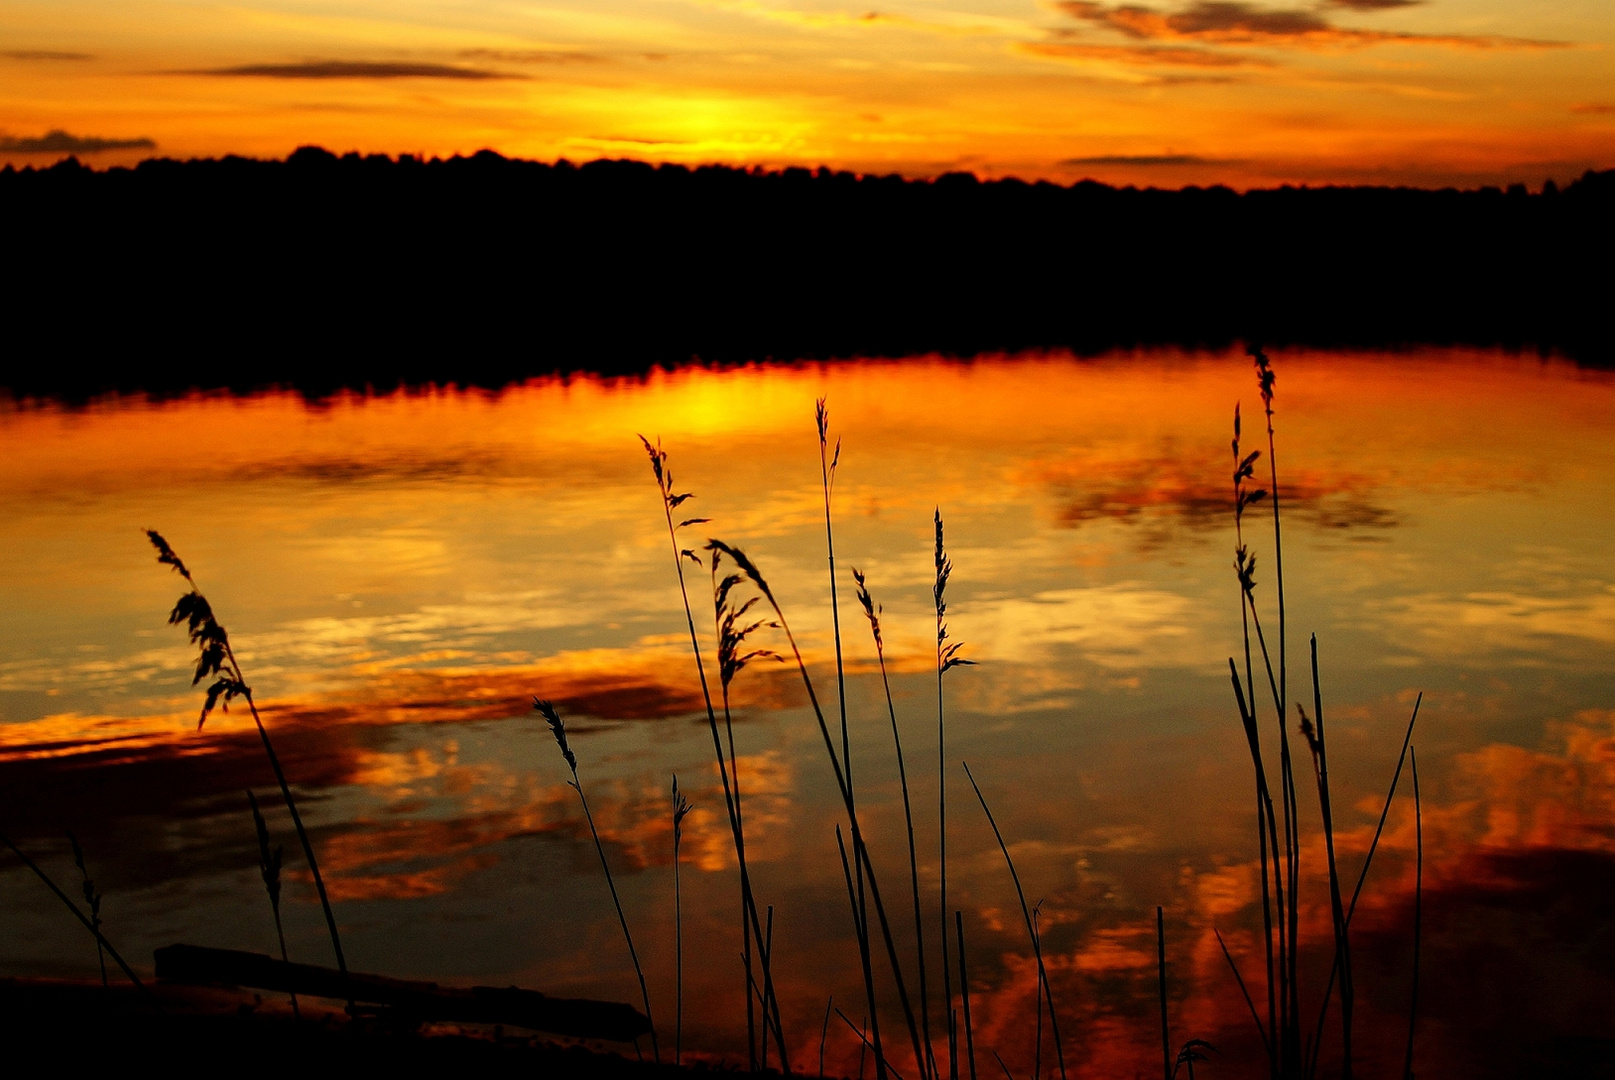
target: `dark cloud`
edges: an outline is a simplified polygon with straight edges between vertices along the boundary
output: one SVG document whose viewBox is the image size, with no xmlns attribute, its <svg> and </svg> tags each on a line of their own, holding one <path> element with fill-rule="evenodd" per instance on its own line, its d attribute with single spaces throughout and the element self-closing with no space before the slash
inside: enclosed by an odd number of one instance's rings
<svg viewBox="0 0 1615 1080">
<path fill-rule="evenodd" d="M 137 149 L 155 149 L 156 143 L 149 138 L 120 139 L 91 136 L 75 136 L 62 129 L 54 129 L 40 137 L 0 137 L 0 152 L 19 153 L 59 153 L 86 154 L 112 150 Z"/>
<path fill-rule="evenodd" d="M 1268 61 L 1245 57 L 1235 53 L 1188 47 L 1110 45 L 1060 40 L 1062 41 L 1019 43 L 1016 50 L 1031 55 L 1060 60 L 1101 60 L 1139 66 L 1170 66 L 1208 68 L 1220 68 L 1250 66 L 1272 66 Z"/>
<path fill-rule="evenodd" d="M 480 69 L 433 63 L 350 61 L 307 61 L 288 64 L 261 64 L 184 72 L 188 74 L 235 77 L 258 77 L 297 80 L 427 78 L 458 80 L 485 80 L 523 78 L 522 76 Z"/>
<path fill-rule="evenodd" d="M 1217 43 L 1319 46 L 1355 46 L 1396 43 L 1482 48 L 1520 48 L 1561 47 L 1566 43 L 1490 36 L 1434 35 L 1352 28 L 1337 26 L 1317 10 L 1264 8 L 1238 0 L 1198 0 L 1173 12 L 1137 4 L 1107 4 L 1093 0 L 1062 0 L 1057 6 L 1070 16 L 1138 40 L 1162 40 L 1183 39 Z M 1383 0 L 1344 0 L 1334 5 L 1361 11 L 1404 5 Z"/>
<path fill-rule="evenodd" d="M 1615 114 L 1615 104 L 1607 103 L 1582 103 L 1571 106 L 1571 111 L 1575 113 L 1588 114 Z"/>
<path fill-rule="evenodd" d="M 1387 10 L 1421 5 L 1426 0 L 1325 0 L 1326 6 L 1343 8 L 1359 11 L 1372 11 Z"/>
<path fill-rule="evenodd" d="M 569 65 L 609 63 L 609 58 L 598 54 L 571 51 L 549 50 L 500 50 L 478 49 L 463 50 L 458 54 L 462 59 L 481 60 L 508 63 Z"/>
<path fill-rule="evenodd" d="M 0 52 L 0 57 L 13 60 L 24 61 L 84 61 L 93 59 L 92 55 L 83 53 L 51 50 L 6 50 Z"/>
<path fill-rule="evenodd" d="M 1111 165 L 1158 167 L 1213 164 L 1227 164 L 1228 162 L 1191 155 L 1101 155 L 1097 156 L 1072 158 L 1061 160 L 1058 164 L 1065 166 Z"/>
</svg>

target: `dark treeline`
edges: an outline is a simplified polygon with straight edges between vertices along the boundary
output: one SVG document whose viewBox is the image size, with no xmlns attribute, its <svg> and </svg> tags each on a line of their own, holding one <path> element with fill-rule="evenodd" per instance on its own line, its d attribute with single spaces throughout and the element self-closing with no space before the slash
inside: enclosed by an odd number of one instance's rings
<svg viewBox="0 0 1615 1080">
<path fill-rule="evenodd" d="M 334 155 L 307 147 L 283 162 L 225 158 L 96 171 L 70 161 L 48 168 L 0 171 L 0 203 L 7 221 L 5 383 L 16 393 L 76 396 L 105 390 L 294 384 L 316 393 L 333 387 L 452 381 L 489 385 L 557 370 L 631 371 L 666 363 L 939 351 L 952 354 L 1043 346 L 1091 350 L 1157 342 L 1216 345 L 1237 340 L 1326 345 L 1466 342 L 1558 351 L 1594 363 L 1609 357 L 1615 172 L 1590 173 L 1562 190 L 1426 190 L 1381 188 L 1140 190 L 944 176 L 931 182 L 796 169 L 771 172 L 603 161 L 578 166 L 509 160 L 488 152 L 444 161 Z"/>
</svg>

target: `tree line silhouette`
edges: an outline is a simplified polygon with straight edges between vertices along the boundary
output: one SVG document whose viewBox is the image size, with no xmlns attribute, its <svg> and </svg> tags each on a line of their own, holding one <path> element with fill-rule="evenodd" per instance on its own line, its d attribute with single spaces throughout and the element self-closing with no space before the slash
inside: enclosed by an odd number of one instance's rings
<svg viewBox="0 0 1615 1080">
<path fill-rule="evenodd" d="M 805 169 L 657 166 L 631 160 L 544 164 L 483 153 L 445 160 L 333 154 L 307 146 L 284 160 L 155 160 L 97 172 L 70 159 L 45 169 L 0 170 L 11 241 L 4 265 L 8 347 L 0 381 L 17 394 L 83 395 L 111 389 L 294 385 L 310 390 L 432 381 L 491 385 L 556 370 L 637 371 L 659 363 L 939 352 L 964 356 L 999 349 L 1066 347 L 1082 352 L 1147 343 L 1407 344 L 1457 342 L 1556 350 L 1589 362 L 1607 362 L 1615 336 L 1603 311 L 1614 283 L 1615 171 L 1591 172 L 1562 189 L 1279 188 L 1238 193 L 1223 187 L 1166 190 L 989 180 L 954 172 L 928 181 Z"/>
</svg>

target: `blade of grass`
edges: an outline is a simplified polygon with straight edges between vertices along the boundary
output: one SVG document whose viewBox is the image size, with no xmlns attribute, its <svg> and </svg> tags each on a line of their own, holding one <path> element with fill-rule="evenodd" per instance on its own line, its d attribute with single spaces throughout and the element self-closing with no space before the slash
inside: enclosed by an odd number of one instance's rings
<svg viewBox="0 0 1615 1080">
<path fill-rule="evenodd" d="M 987 803 L 966 763 L 964 769 L 982 807 L 1008 865 L 1017 893 L 1029 937 L 1033 944 L 1039 979 L 1047 999 L 1051 1025 L 1062 1080 L 1065 1080 L 1066 1074 L 1062 1045 L 1054 1005 L 1038 938 L 1019 878 L 1006 844 Z"/>
<path fill-rule="evenodd" d="M 1412 990 L 1409 1009 L 1408 1033 L 1403 1074 L 1404 1080 L 1413 1080 L 1413 1060 L 1420 973 L 1420 955 L 1422 920 L 1422 809 L 1415 752 L 1410 749 L 1415 807 L 1416 841 L 1416 879 L 1414 913 L 1414 954 L 1412 976 Z"/>
<path fill-rule="evenodd" d="M 1165 945 L 1163 908 L 1157 905 L 1156 919 L 1158 966 L 1158 981 L 1161 1037 L 1162 1041 L 1164 1080 L 1172 1080 L 1175 1071 L 1169 1033 L 1167 999 Z"/>
<path fill-rule="evenodd" d="M 963 1012 L 970 1080 L 977 1080 L 977 1071 L 974 1047 L 969 985 L 966 963 L 965 939 L 961 911 L 956 910 L 955 942 L 959 965 L 960 992 L 963 1005 Z"/>
</svg>

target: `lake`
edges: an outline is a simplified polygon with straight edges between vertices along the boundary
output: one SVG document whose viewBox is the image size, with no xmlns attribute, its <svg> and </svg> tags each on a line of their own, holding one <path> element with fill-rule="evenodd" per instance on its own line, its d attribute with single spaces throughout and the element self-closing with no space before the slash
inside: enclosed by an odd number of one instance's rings
<svg viewBox="0 0 1615 1080">
<path fill-rule="evenodd" d="M 557 703 L 643 967 L 665 1054 L 675 1039 L 672 775 L 693 804 L 681 845 L 685 1053 L 745 1065 L 747 1033 L 737 866 L 662 506 L 639 434 L 661 442 L 684 502 L 681 547 L 720 537 L 753 558 L 790 621 L 840 751 L 840 722 L 815 399 L 827 399 L 830 443 L 842 442 L 832 502 L 850 753 L 859 808 L 911 996 L 918 986 L 903 801 L 881 671 L 851 572 L 860 569 L 877 604 L 914 818 L 934 1047 L 944 1059 L 938 798 L 946 780 L 948 922 L 962 912 L 977 1068 L 986 1076 L 1060 1075 L 1015 882 L 962 766 L 967 762 L 1003 835 L 1036 920 L 1069 1074 L 1122 1077 L 1161 1068 L 1155 909 L 1163 908 L 1171 1040 L 1214 1043 L 1202 1076 L 1252 1074 L 1265 1055 L 1218 934 L 1258 1000 L 1266 995 L 1252 770 L 1227 665 L 1243 653 L 1230 446 L 1236 402 L 1266 488 L 1266 431 L 1252 363 L 1242 352 L 1157 351 L 752 366 L 307 400 L 292 392 L 16 404 L 0 412 L 4 608 L 0 620 L 0 825 L 76 896 L 68 829 L 81 839 L 109 938 L 140 968 L 172 941 L 277 952 L 245 790 L 255 791 L 287 859 L 285 926 L 292 960 L 333 964 L 320 906 L 250 717 L 239 702 L 199 730 L 194 648 L 165 619 L 185 583 L 156 560 L 142 529 L 159 529 L 186 561 L 228 632 L 307 819 L 354 970 L 636 1002 L 640 993 L 572 777 L 532 697 Z M 1356 1055 L 1364 1076 L 1400 1071 L 1408 1027 L 1416 875 L 1422 915 L 1417 1060 L 1420 1076 L 1504 1075 L 1610 1058 L 1615 961 L 1615 376 L 1536 356 L 1425 346 L 1398 352 L 1275 351 L 1290 714 L 1300 809 L 1302 1010 L 1311 1033 L 1333 952 L 1325 836 L 1294 702 L 1314 712 L 1307 642 L 1316 633 L 1338 865 L 1349 890 L 1373 838 L 1416 699 L 1420 813 L 1405 769 L 1352 924 Z M 857 1025 L 869 1012 L 835 829 L 845 818 L 821 732 L 794 663 L 757 656 L 733 680 L 733 736 L 755 895 L 774 915 L 773 971 L 793 1069 L 816 1073 L 829 998 Z M 96 976 L 95 943 L 9 855 L 0 874 L 2 973 Z M 934 514 L 946 523 L 948 637 L 972 663 L 945 674 L 945 748 L 938 747 Z M 1245 512 L 1264 634 L 1279 648 L 1270 501 Z M 875 956 L 883 1042 L 895 1070 L 914 1080 L 913 1051 L 883 953 Z M 849 1024 L 831 1014 L 823 1044 L 828 1072 L 874 1075 Z M 712 668 L 712 579 L 685 559 L 695 623 Z M 1330 1011 L 1321 1057 L 1327 1074 L 1339 1057 L 1338 1011 Z M 783 634 L 763 626 L 748 644 L 790 656 Z M 1276 756 L 1277 729 L 1262 680 L 1260 721 Z"/>
</svg>

